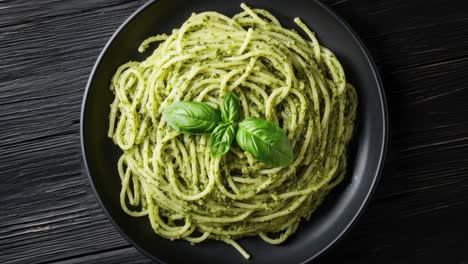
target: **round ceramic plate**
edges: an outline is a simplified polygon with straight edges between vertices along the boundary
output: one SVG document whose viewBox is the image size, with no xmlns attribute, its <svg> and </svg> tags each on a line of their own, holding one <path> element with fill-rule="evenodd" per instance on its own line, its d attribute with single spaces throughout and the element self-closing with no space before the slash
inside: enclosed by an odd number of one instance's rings
<svg viewBox="0 0 468 264">
<path fill-rule="evenodd" d="M 189 263 L 193 261 L 201 263 L 302 263 L 313 259 L 337 241 L 356 219 L 368 200 L 377 182 L 385 153 L 387 133 L 387 121 L 385 100 L 382 86 L 376 68 L 364 46 L 347 24 L 323 4 L 309 0 L 250 0 L 245 3 L 256 8 L 266 9 L 275 15 L 286 28 L 297 28 L 292 21 L 294 17 L 300 17 L 317 35 L 320 42 L 334 52 L 343 65 L 349 82 L 355 85 L 359 98 L 358 125 L 350 148 L 347 180 L 334 189 L 308 222 L 303 221 L 298 231 L 283 244 L 278 246 L 269 245 L 256 237 L 242 239 L 238 241 L 252 256 L 251 260 L 245 260 L 232 246 L 216 241 L 209 241 L 194 246 L 185 241 L 172 241 L 161 238 L 153 232 L 146 217 L 136 218 L 126 215 L 122 210 L 119 203 L 120 181 L 117 170 L 117 160 L 121 153 L 107 136 L 109 108 L 113 95 L 109 88 L 111 77 L 119 65 L 131 60 L 142 60 L 149 54 L 140 54 L 136 51 L 140 43 L 147 37 L 161 33 L 170 33 L 173 28 L 178 28 L 194 12 L 215 11 L 231 16 L 241 11 L 239 0 L 159 0 L 148 3 L 133 14 L 114 34 L 99 57 L 91 74 L 86 91 L 82 110 L 81 129 L 82 148 L 87 171 L 99 201 L 110 219 L 121 233 L 136 247 L 155 261 L 162 263 Z"/>
</svg>

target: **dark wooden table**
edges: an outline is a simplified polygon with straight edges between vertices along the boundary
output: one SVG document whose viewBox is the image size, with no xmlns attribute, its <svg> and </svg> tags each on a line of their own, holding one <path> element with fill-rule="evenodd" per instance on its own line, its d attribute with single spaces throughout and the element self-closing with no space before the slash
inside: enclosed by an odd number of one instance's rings
<svg viewBox="0 0 468 264">
<path fill-rule="evenodd" d="M 80 149 L 79 128 L 81 102 L 87 78 L 100 51 L 114 31 L 143 1 L 115 0 L 11 0 L 2 0 L 0 7 L 0 263 L 150 263 L 148 259 L 128 243 L 110 223 L 96 201 L 84 170 Z M 468 263 L 468 6 L 465 0 L 326 0 L 328 4 L 351 24 L 369 48 L 381 71 L 389 104 L 391 132 L 389 152 L 384 172 L 378 188 L 368 208 L 348 235 L 316 263 Z"/>
</svg>

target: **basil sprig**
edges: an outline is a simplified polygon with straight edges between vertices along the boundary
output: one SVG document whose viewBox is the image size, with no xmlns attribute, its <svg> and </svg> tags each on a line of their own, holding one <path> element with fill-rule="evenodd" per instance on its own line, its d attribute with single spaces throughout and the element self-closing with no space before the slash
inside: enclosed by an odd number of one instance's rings
<svg viewBox="0 0 468 264">
<path fill-rule="evenodd" d="M 240 114 L 240 104 L 238 98 L 234 93 L 230 92 L 223 98 L 223 102 L 221 106 L 221 117 L 219 112 L 206 103 L 198 102 L 181 102 L 175 103 L 168 107 L 163 113 L 163 117 L 171 127 L 182 133 L 191 134 L 210 134 L 211 152 L 212 156 L 220 156 L 228 152 L 235 137 L 240 148 L 251 154 L 260 161 L 268 165 L 275 167 L 282 167 L 290 165 L 293 161 L 293 151 L 291 143 L 282 129 L 273 123 L 267 120 L 258 118 L 246 118 L 237 124 Z"/>
</svg>

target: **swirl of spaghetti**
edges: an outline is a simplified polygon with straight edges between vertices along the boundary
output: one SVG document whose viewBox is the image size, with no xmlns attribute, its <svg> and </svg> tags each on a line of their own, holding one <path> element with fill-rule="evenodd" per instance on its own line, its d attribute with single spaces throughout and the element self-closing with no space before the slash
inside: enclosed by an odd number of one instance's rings
<svg viewBox="0 0 468 264">
<path fill-rule="evenodd" d="M 305 33 L 307 40 L 293 30 L 285 29 L 273 15 L 264 10 L 250 8 L 242 3 L 244 11 L 231 18 L 215 12 L 194 13 L 179 29 L 174 29 L 170 35 L 163 34 L 146 39 L 138 49 L 143 52 L 152 46 L 157 46 L 150 56 L 142 62 L 129 62 L 119 67 L 111 81 L 111 89 L 115 96 L 110 112 L 108 135 L 123 152 L 118 163 L 118 170 L 122 184 L 120 199 L 123 210 L 131 216 L 148 218 L 155 233 L 167 239 L 184 239 L 192 243 L 199 243 L 207 239 L 221 240 L 235 247 L 245 258 L 250 256 L 235 240 L 247 236 L 259 236 L 268 243 L 280 244 L 296 231 L 302 219 L 309 219 L 331 189 L 343 180 L 346 170 L 346 147 L 351 137 L 356 116 L 357 96 L 354 87 L 347 83 L 343 68 L 333 53 L 319 43 L 313 32 L 298 18 L 293 20 Z M 258 117 L 272 121 L 285 131 L 293 146 L 294 162 L 288 167 L 270 168 L 257 160 L 234 144 L 226 155 L 219 157 L 210 156 L 209 136 L 180 134 L 169 126 L 161 117 L 162 112 L 174 102 L 185 101 L 205 102 L 218 109 L 223 97 L 232 90 L 238 95 L 242 109 L 241 118 Z"/>
</svg>

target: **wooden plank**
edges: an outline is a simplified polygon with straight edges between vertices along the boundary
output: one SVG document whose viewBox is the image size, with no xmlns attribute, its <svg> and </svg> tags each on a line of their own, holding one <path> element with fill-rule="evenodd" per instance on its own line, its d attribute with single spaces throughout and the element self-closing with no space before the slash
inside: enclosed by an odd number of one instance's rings
<svg viewBox="0 0 468 264">
<path fill-rule="evenodd" d="M 30 140 L 17 144 L 13 151 L 8 148 L 2 150 L 1 158 L 4 162 L 0 166 L 2 173 L 9 176 L 0 183 L 2 194 L 0 224 L 0 263 L 49 261 L 99 250 L 106 250 L 121 246 L 128 246 L 128 244 L 109 223 L 96 201 L 82 168 L 79 144 L 79 137 L 75 134 L 48 137 L 44 140 Z"/>
<path fill-rule="evenodd" d="M 345 0 L 327 0 L 332 8 L 348 22 L 363 40 L 377 62 L 382 71 L 393 71 L 399 69 L 403 69 L 419 65 L 427 65 L 433 63 L 461 58 L 468 56 L 468 41 L 466 37 L 468 33 L 468 13 L 465 1 L 459 0 L 454 1 L 436 0 L 414 0 L 410 1 L 400 0 L 382 0 L 378 1 L 368 0 L 353 1 Z"/>
<path fill-rule="evenodd" d="M 0 17 L 3 17 L 0 21 L 0 28 L 16 25 L 22 25 L 40 22 L 57 16 L 62 16 L 95 10 L 99 9 L 103 9 L 115 6 L 116 7 L 131 3 L 132 6 L 137 6 L 146 1 L 124 0 L 115 0 L 111 1 L 107 0 L 95 0 L 91 1 L 73 0 L 69 0 L 65 1 L 61 0 L 37 0 L 33 1 L 27 0 L 4 0 L 0 2 Z"/>
<path fill-rule="evenodd" d="M 0 182 L 0 263 L 50 263 L 55 261 L 66 263 L 148 263 L 148 259 L 131 247 L 110 224 L 95 200 L 82 167 L 78 128 L 81 99 L 87 77 L 97 56 L 109 37 L 125 18 L 144 1 L 55 1 L 51 0 L 31 1 L 0 1 L 0 142 L 0 170 L 3 176 Z M 468 159 L 466 155 L 468 144 L 466 119 L 468 92 L 466 71 L 468 44 L 466 39 L 468 23 L 463 1 L 401 1 L 391 0 L 377 1 L 363 0 L 357 1 L 336 0 L 327 2 L 352 24 L 376 58 L 383 73 L 391 110 L 392 142 L 386 169 L 375 198 L 361 220 L 343 242 L 321 259 L 320 263 L 368 263 L 447 262 L 460 263 L 468 261 L 464 246 L 467 220 Z"/>
<path fill-rule="evenodd" d="M 423 32 L 429 30 L 433 26 L 467 19 L 466 4 L 464 1 L 456 0 L 448 2 L 443 0 L 433 0 L 429 1 L 423 0 L 414 0 L 410 1 L 400 0 L 381 0 L 377 1 L 369 0 L 325 0 L 331 7 L 351 24 L 357 26 L 354 28 L 363 38 L 393 34 L 399 32 L 410 30 L 419 29 Z"/>
<path fill-rule="evenodd" d="M 129 245 L 108 221 L 96 201 L 83 169 L 79 141 L 79 119 L 82 95 L 89 72 L 98 54 L 108 38 L 120 24 L 140 3 L 135 2 L 113 6 L 63 16 L 56 16 L 43 21 L 34 21 L 26 25 L 8 28 L 0 52 L 2 59 L 0 78 L 0 122 L 2 126 L 0 133 L 1 142 L 0 149 L 0 169 L 7 177 L 0 182 L 2 193 L 0 207 L 0 263 L 30 263 L 45 262 L 83 255 L 93 252 L 102 252 Z"/>
<path fill-rule="evenodd" d="M 72 262 L 76 264 L 86 264 L 90 263 L 97 264 L 120 263 L 143 264 L 154 263 L 147 258 L 143 257 L 139 251 L 132 247 L 127 248 L 119 249 L 112 251 L 103 252 L 95 254 L 91 254 L 71 259 L 66 259 L 53 264 L 66 264 Z"/>
</svg>

